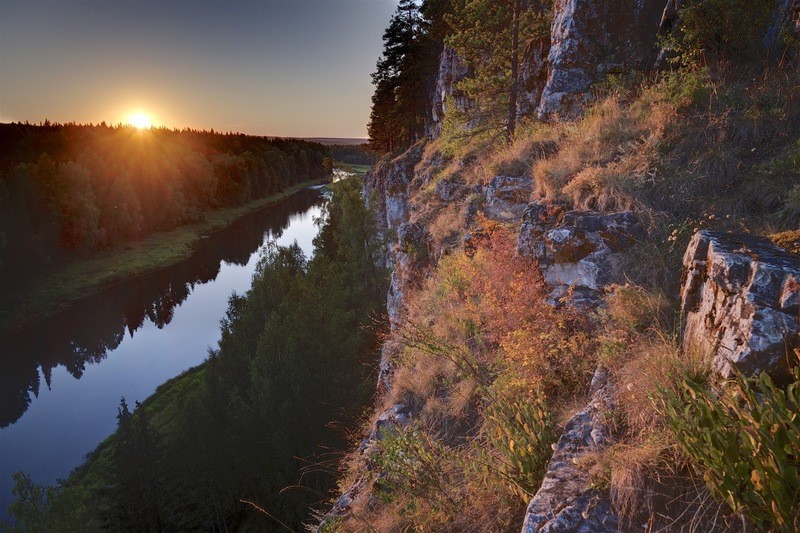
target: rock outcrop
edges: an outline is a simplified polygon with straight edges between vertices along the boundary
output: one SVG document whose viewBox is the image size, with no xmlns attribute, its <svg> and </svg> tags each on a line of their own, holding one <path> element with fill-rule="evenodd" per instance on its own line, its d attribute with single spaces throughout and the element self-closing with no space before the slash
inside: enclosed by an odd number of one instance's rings
<svg viewBox="0 0 800 533">
<path fill-rule="evenodd" d="M 777 378 L 786 377 L 793 346 L 800 346 L 798 315 L 800 311 L 800 258 L 782 250 L 765 239 L 700 231 L 692 239 L 683 259 L 685 271 L 681 294 L 683 311 L 687 314 L 683 340 L 683 350 L 696 350 L 711 357 L 714 370 L 724 377 L 730 377 L 736 371 L 749 375 L 767 372 Z"/>
<path fill-rule="evenodd" d="M 533 189 L 533 182 L 530 178 L 522 177 L 496 176 L 490 182 L 486 191 L 486 200 L 484 208 L 484 214 L 488 219 L 503 221 L 510 221 L 518 219 L 523 215 Z"/>
<path fill-rule="evenodd" d="M 455 179 L 444 178 L 437 182 L 434 188 L 434 193 L 444 204 L 463 199 L 466 195 L 472 191 L 471 187 L 462 181 Z"/>
<path fill-rule="evenodd" d="M 395 329 L 403 322 L 405 305 L 404 294 L 405 287 L 418 282 L 421 272 L 428 263 L 430 255 L 429 248 L 431 237 L 427 229 L 419 223 L 402 223 L 397 230 L 397 243 L 395 247 L 395 255 L 394 268 L 391 274 L 389 292 L 387 298 L 387 308 L 391 329 Z"/>
<path fill-rule="evenodd" d="M 440 57 L 438 74 L 431 104 L 431 117 L 430 122 L 426 127 L 426 135 L 432 139 L 437 138 L 441 133 L 444 118 L 448 108 L 454 107 L 462 111 L 469 110 L 471 102 L 457 87 L 457 83 L 469 74 L 469 70 L 463 63 L 452 48 L 445 45 Z"/>
<path fill-rule="evenodd" d="M 422 149 L 413 147 L 394 159 L 383 159 L 376 164 L 367 175 L 364 182 L 363 194 L 368 207 L 374 209 L 379 229 L 383 232 L 395 232 L 400 225 L 408 220 L 409 214 L 409 205 L 408 186 L 414 176 L 415 167 L 422 157 Z"/>
<path fill-rule="evenodd" d="M 571 293 L 573 297 L 578 296 L 578 300 L 587 303 L 604 287 L 614 283 L 625 282 L 620 267 L 626 251 L 638 240 L 643 237 L 643 228 L 635 215 L 631 212 L 605 213 L 582 211 L 558 212 L 557 206 L 548 206 L 535 202 L 526 207 L 516 249 L 520 255 L 536 258 L 547 285 L 552 289 L 551 298 L 556 302 Z"/>
<path fill-rule="evenodd" d="M 552 25 L 548 76 L 536 114 L 541 120 L 553 117 L 568 118 L 579 116 L 590 97 L 591 86 L 605 78 L 608 74 L 629 72 L 634 69 L 650 69 L 654 63 L 657 54 L 656 40 L 665 0 L 556 0 L 554 8 L 554 17 Z"/>
<path fill-rule="evenodd" d="M 608 432 L 604 422 L 605 415 L 611 408 L 611 397 L 608 391 L 604 372 L 598 369 L 592 382 L 593 393 L 590 403 L 568 421 L 561 436 L 556 444 L 541 486 L 527 507 L 522 533 L 554 533 L 559 532 L 614 533 L 618 531 L 618 518 L 611 504 L 607 491 L 600 491 L 591 487 L 588 473 L 580 466 L 580 459 L 590 453 L 596 453 L 606 445 Z"/>
<path fill-rule="evenodd" d="M 534 116 L 542 95 L 548 76 L 548 54 L 550 50 L 550 40 L 546 39 L 542 42 L 530 42 L 527 46 L 520 64 L 520 80 L 517 104 L 517 111 L 520 116 Z"/>
</svg>

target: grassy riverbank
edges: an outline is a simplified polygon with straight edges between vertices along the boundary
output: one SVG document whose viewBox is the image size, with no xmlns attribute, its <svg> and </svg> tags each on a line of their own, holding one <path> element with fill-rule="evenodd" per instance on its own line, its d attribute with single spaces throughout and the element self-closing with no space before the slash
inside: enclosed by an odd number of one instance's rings
<svg viewBox="0 0 800 533">
<path fill-rule="evenodd" d="M 385 305 L 386 272 L 376 264 L 381 244 L 370 213 L 363 207 L 360 179 L 332 183 L 333 195 L 311 259 L 294 246 L 267 253 L 249 291 L 229 301 L 228 320 L 223 322 L 221 340 L 205 362 L 164 383 L 140 405 L 129 398 L 120 404 L 117 430 L 86 457 L 86 461 L 55 487 L 40 487 L 24 474 L 16 476 L 15 499 L 8 511 L 18 530 L 86 531 L 111 530 L 154 530 L 151 521 L 166 531 L 273 530 L 279 525 L 299 531 L 310 518 L 310 509 L 333 488 L 334 476 L 327 468 L 318 468 L 349 445 L 349 430 L 371 396 L 368 377 L 374 370 L 378 332 L 369 325 Z"/>
<path fill-rule="evenodd" d="M 56 267 L 47 272 L 15 293 L 5 294 L 0 303 L 0 335 L 48 317 L 69 307 L 75 301 L 98 292 L 120 281 L 178 263 L 191 255 L 195 243 L 205 235 L 225 227 L 248 213 L 284 199 L 306 187 L 323 182 L 322 180 L 301 183 L 289 188 L 280 193 L 255 200 L 241 206 L 215 209 L 207 213 L 205 221 L 154 234 L 144 239 L 110 250 L 98 252 Z"/>
</svg>

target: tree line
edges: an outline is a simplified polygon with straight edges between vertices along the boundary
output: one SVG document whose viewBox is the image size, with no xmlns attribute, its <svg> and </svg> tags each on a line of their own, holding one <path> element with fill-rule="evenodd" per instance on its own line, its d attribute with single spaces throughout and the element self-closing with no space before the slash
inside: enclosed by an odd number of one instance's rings
<svg viewBox="0 0 800 533">
<path fill-rule="evenodd" d="M 85 253 L 142 238 L 155 232 L 202 220 L 210 208 L 240 205 L 256 198 L 279 192 L 292 185 L 326 176 L 328 151 L 320 144 L 294 139 L 275 139 L 237 134 L 219 134 L 212 131 L 154 129 L 140 130 L 125 126 L 58 124 L 33 125 L 17 123 L 0 125 L 0 279 L 19 279 L 29 275 L 32 267 L 48 265 Z"/>
<path fill-rule="evenodd" d="M 380 246 L 372 215 L 363 206 L 358 179 L 334 183 L 334 193 L 310 259 L 297 246 L 268 248 L 258 266 L 251 289 L 245 294 L 231 296 L 219 343 L 202 366 L 174 380 L 143 405 L 120 402 L 117 432 L 69 480 L 57 487 L 42 488 L 21 472 L 17 475 L 16 500 L 9 510 L 16 523 L 11 530 L 233 531 L 245 526 L 253 530 L 301 529 L 313 505 L 326 499 L 335 482 L 337 457 L 350 443 L 346 431 L 365 407 L 373 389 L 367 376 L 375 367 L 378 339 L 371 325 L 385 304 L 387 273 L 379 266 Z"/>
</svg>

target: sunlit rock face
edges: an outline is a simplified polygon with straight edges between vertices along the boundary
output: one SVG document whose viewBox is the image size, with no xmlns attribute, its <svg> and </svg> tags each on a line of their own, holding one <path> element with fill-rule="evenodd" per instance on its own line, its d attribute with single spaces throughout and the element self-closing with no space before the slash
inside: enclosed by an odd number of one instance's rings
<svg viewBox="0 0 800 533">
<path fill-rule="evenodd" d="M 693 238 L 684 256 L 684 280 L 681 292 L 683 310 L 686 314 L 683 342 L 684 351 L 695 350 L 712 358 L 712 365 L 716 372 L 725 377 L 731 377 L 736 370 L 750 376 L 766 371 L 777 378 L 786 377 L 793 348 L 800 345 L 798 337 L 798 314 L 800 310 L 800 258 L 782 250 L 765 239 L 700 231 Z"/>
<path fill-rule="evenodd" d="M 592 382 L 592 396 L 588 404 L 568 421 L 561 436 L 555 446 L 553 455 L 549 463 L 541 486 L 528 505 L 521 533 L 553 533 L 557 532 L 616 533 L 619 529 L 619 519 L 613 508 L 607 492 L 593 488 L 587 472 L 579 462 L 588 454 L 597 453 L 608 444 L 607 412 L 611 409 L 612 396 L 607 386 L 605 372 L 598 370 Z"/>
<path fill-rule="evenodd" d="M 444 118 L 448 109 L 454 108 L 463 112 L 470 108 L 471 102 L 457 87 L 457 83 L 469 75 L 469 70 L 451 47 L 445 45 L 440 58 L 438 74 L 431 103 L 431 121 L 426 127 L 426 134 L 431 139 L 437 138 L 441 133 Z"/>
<path fill-rule="evenodd" d="M 551 43 L 548 56 L 549 68 L 547 80 L 536 112 L 540 119 L 559 118 L 569 118 L 580 116 L 591 95 L 591 86 L 611 74 L 623 74 L 636 69 L 648 69 L 653 66 L 657 53 L 656 40 L 665 0 L 556 0 L 551 31 Z"/>
<path fill-rule="evenodd" d="M 540 268 L 546 282 L 552 290 L 551 299 L 560 300 L 567 296 L 581 300 L 591 300 L 599 290 L 613 283 L 625 282 L 621 267 L 625 254 L 643 235 L 643 229 L 637 217 L 632 212 L 600 213 L 585 211 L 572 211 L 559 214 L 556 207 L 533 202 L 526 207 L 516 249 L 520 255 L 537 259 Z"/>
</svg>

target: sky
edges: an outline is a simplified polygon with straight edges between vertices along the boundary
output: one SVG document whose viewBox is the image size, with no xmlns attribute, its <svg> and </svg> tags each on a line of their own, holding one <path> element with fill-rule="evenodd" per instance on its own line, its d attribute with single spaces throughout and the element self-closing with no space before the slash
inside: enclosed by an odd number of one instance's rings
<svg viewBox="0 0 800 533">
<path fill-rule="evenodd" d="M 84 1 L 0 0 L 0 122 L 31 121 L 128 123 L 137 112 L 155 125 L 241 132 L 246 134 L 303 137 L 365 137 L 372 90 L 370 75 L 382 50 L 382 35 L 395 8 L 397 0 L 262 0 L 238 1 L 138 0 Z"/>
</svg>

